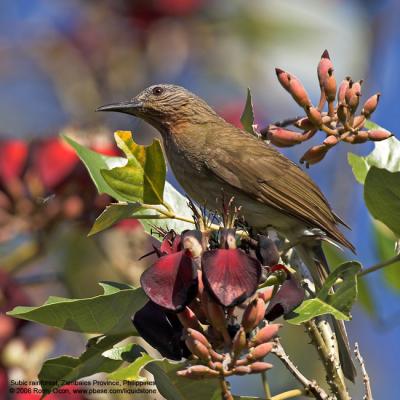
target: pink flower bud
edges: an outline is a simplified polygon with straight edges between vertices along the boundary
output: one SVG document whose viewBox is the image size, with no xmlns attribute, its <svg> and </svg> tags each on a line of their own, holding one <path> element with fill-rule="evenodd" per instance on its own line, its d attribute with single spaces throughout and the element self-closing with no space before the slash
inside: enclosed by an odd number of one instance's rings
<svg viewBox="0 0 400 400">
<path fill-rule="evenodd" d="M 202 329 L 198 320 L 196 316 L 192 310 L 188 307 L 186 306 L 184 310 L 182 312 L 178 313 L 177 314 L 178 317 L 180 321 L 184 328 L 193 328 L 191 329 L 202 331 Z"/>
<path fill-rule="evenodd" d="M 210 319 L 210 322 L 213 327 L 219 332 L 224 335 L 227 333 L 225 314 L 223 309 L 221 305 L 218 304 L 211 300 L 209 300 L 207 306 L 207 313 Z"/>
<path fill-rule="evenodd" d="M 339 120 L 343 125 L 347 123 L 348 119 L 348 108 L 346 104 L 344 103 L 340 103 L 337 108 L 337 115 Z"/>
<path fill-rule="evenodd" d="M 329 147 L 323 144 L 321 145 L 317 145 L 312 147 L 304 153 L 300 160 L 300 164 L 305 162 L 307 167 L 310 165 L 317 163 L 323 159 L 327 152 L 329 148 Z"/>
<path fill-rule="evenodd" d="M 242 325 L 245 331 L 246 332 L 250 332 L 261 322 L 264 317 L 265 311 L 266 306 L 264 301 L 260 298 L 256 298 L 250 302 L 245 311 L 242 318 Z"/>
<path fill-rule="evenodd" d="M 219 376 L 219 372 L 212 369 L 206 366 L 202 365 L 195 365 L 183 370 L 177 371 L 177 375 L 180 376 L 190 378 L 210 378 L 214 377 Z"/>
<path fill-rule="evenodd" d="M 345 142 L 353 144 L 360 144 L 366 142 L 368 139 L 368 132 L 366 131 L 360 131 L 347 137 L 343 139 Z"/>
<path fill-rule="evenodd" d="M 224 367 L 223 369 L 223 364 L 221 362 L 215 361 L 211 361 L 213 362 L 209 362 L 209 364 L 210 368 L 211 368 L 218 371 L 223 371 Z"/>
<path fill-rule="evenodd" d="M 200 342 L 209 349 L 211 348 L 211 345 L 205 336 L 200 332 L 194 329 L 190 328 L 188 328 L 187 331 L 187 335 L 191 337 L 195 340 L 197 340 Z"/>
<path fill-rule="evenodd" d="M 336 80 L 333 73 L 333 68 L 328 68 L 328 72 L 323 84 L 323 88 L 325 93 L 326 99 L 330 102 L 334 101 L 336 96 Z"/>
<path fill-rule="evenodd" d="M 371 115 L 376 109 L 379 102 L 380 94 L 381 93 L 378 93 L 367 99 L 363 106 L 362 113 L 366 118 L 369 118 Z"/>
<path fill-rule="evenodd" d="M 317 69 L 318 78 L 321 89 L 322 88 L 326 79 L 328 72 L 329 69 L 333 69 L 333 65 L 330 59 L 329 54 L 327 50 L 325 50 L 321 56 Z"/>
<path fill-rule="evenodd" d="M 192 354 L 198 357 L 202 360 L 207 361 L 211 360 L 211 356 L 208 348 L 203 344 L 199 341 L 190 336 L 186 336 L 185 343 L 188 348 Z"/>
<path fill-rule="evenodd" d="M 246 358 L 250 361 L 254 361 L 263 359 L 266 355 L 270 353 L 274 346 L 274 343 L 270 342 L 266 343 L 264 343 L 257 346 L 251 348 L 249 353 Z"/>
<path fill-rule="evenodd" d="M 358 128 L 359 129 L 363 128 L 366 120 L 366 117 L 363 115 L 359 115 L 354 117 L 353 126 L 354 128 Z"/>
<path fill-rule="evenodd" d="M 313 128 L 314 128 L 314 124 L 306 117 L 303 117 L 296 121 L 294 124 L 296 127 L 305 131 L 309 130 Z"/>
<path fill-rule="evenodd" d="M 339 104 L 344 103 L 345 101 L 345 95 L 348 88 L 349 87 L 350 77 L 346 77 L 341 83 L 338 90 L 337 96 L 337 100 Z"/>
<path fill-rule="evenodd" d="M 240 365 L 242 366 L 237 366 L 233 369 L 233 373 L 236 375 L 244 375 L 248 374 L 252 372 L 250 367 L 245 365 Z"/>
<path fill-rule="evenodd" d="M 281 69 L 277 68 L 275 69 L 277 77 L 282 86 L 285 90 L 289 91 L 290 82 L 289 79 L 289 74 L 285 71 Z"/>
<path fill-rule="evenodd" d="M 209 349 L 209 352 L 213 361 L 216 362 L 220 362 L 224 360 L 224 356 L 220 354 L 214 350 L 213 349 Z"/>
<path fill-rule="evenodd" d="M 272 125 L 269 128 L 267 134 L 267 139 L 271 141 L 271 143 L 279 147 L 290 147 L 300 143 L 305 139 L 302 135 L 294 131 L 293 131 Z"/>
<path fill-rule="evenodd" d="M 329 147 L 332 147 L 336 145 L 339 141 L 337 137 L 333 135 L 329 135 L 323 142 L 323 144 Z"/>
<path fill-rule="evenodd" d="M 245 331 L 243 327 L 241 327 L 237 332 L 232 342 L 232 349 L 235 357 L 238 357 L 247 346 L 246 332 Z"/>
<path fill-rule="evenodd" d="M 270 341 L 275 337 L 276 337 L 279 331 L 279 329 L 283 326 L 280 324 L 270 324 L 259 330 L 255 336 L 251 339 L 250 345 L 253 346 L 257 346 L 263 343 L 266 343 Z"/>
<path fill-rule="evenodd" d="M 356 82 L 349 81 L 349 86 L 346 91 L 345 96 L 345 100 L 347 105 L 349 106 L 351 113 L 355 112 L 357 108 L 359 103 L 359 99 L 361 95 L 361 85 L 362 81 Z"/>
<path fill-rule="evenodd" d="M 293 99 L 297 102 L 300 107 L 304 108 L 308 106 L 311 106 L 311 102 L 307 93 L 304 87 L 299 79 L 293 75 L 289 75 L 289 87 L 288 92 L 292 95 Z"/>
<path fill-rule="evenodd" d="M 266 289 L 260 292 L 258 292 L 258 297 L 261 298 L 266 304 L 272 297 L 273 289 L 271 286 L 270 288 L 266 288 Z"/>
<path fill-rule="evenodd" d="M 309 120 L 314 126 L 319 127 L 322 125 L 322 118 L 321 113 L 317 108 L 313 107 L 306 107 L 306 111 Z"/>
<path fill-rule="evenodd" d="M 374 141 L 381 141 L 387 139 L 394 135 L 390 132 L 385 130 L 369 130 L 368 133 L 369 140 Z"/>
<path fill-rule="evenodd" d="M 249 366 L 251 370 L 251 373 L 260 373 L 272 368 L 273 366 L 273 365 L 269 363 L 263 362 L 258 361 L 251 364 Z"/>
</svg>

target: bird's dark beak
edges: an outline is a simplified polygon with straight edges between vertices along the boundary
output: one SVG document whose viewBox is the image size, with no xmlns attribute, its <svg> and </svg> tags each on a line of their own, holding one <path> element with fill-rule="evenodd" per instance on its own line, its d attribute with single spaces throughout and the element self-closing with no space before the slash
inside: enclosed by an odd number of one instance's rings
<svg viewBox="0 0 400 400">
<path fill-rule="evenodd" d="M 137 116 L 143 108 L 143 102 L 135 98 L 131 100 L 123 102 L 110 104 L 102 106 L 96 109 L 96 111 L 111 111 L 124 113 L 132 115 Z"/>
</svg>

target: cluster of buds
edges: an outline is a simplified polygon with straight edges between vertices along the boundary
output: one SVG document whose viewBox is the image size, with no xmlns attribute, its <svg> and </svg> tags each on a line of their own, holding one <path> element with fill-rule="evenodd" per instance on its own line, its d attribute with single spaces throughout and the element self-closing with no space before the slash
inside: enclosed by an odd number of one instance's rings
<svg viewBox="0 0 400 400">
<path fill-rule="evenodd" d="M 270 369 L 272 365 L 263 361 L 273 348 L 273 340 L 282 325 L 270 323 L 274 319 L 290 312 L 304 300 L 304 293 L 283 265 L 279 264 L 280 256 L 277 248 L 272 240 L 265 236 L 245 240 L 237 235 L 234 228 L 225 228 L 212 232 L 202 232 L 198 230 L 184 231 L 180 234 L 171 231 L 163 233 L 161 245 L 155 249 L 158 259 L 141 275 L 141 284 L 150 301 L 133 316 L 133 324 L 142 337 L 165 357 L 176 360 L 188 359 L 187 367 L 177 372 L 179 376 L 196 379 L 213 378 L 259 373 Z M 274 274 L 283 277 L 282 284 L 276 283 L 276 290 L 264 285 Z"/>
<path fill-rule="evenodd" d="M 300 80 L 292 74 L 277 68 L 276 73 L 279 81 L 283 88 L 289 92 L 298 105 L 304 109 L 306 115 L 280 124 L 271 125 L 261 131 L 262 138 L 279 147 L 290 147 L 308 140 L 314 136 L 317 131 L 321 131 L 327 136 L 321 144 L 314 146 L 307 150 L 301 158 L 299 163 L 305 163 L 307 167 L 322 160 L 330 149 L 342 141 L 352 144 L 364 143 L 369 140 L 374 141 L 385 140 L 393 135 L 384 129 L 365 129 L 366 122 L 376 109 L 379 101 L 380 93 L 375 94 L 367 99 L 362 106 L 361 113 L 356 115 L 359 106 L 363 81 L 353 81 L 350 77 L 346 77 L 337 88 L 336 79 L 334 75 L 334 69 L 327 50 L 324 50 L 317 68 L 318 79 L 321 93 L 318 105 L 314 106 Z M 292 124 L 301 131 L 287 130 L 286 126 Z M 327 102 L 327 112 L 323 111 Z"/>
</svg>

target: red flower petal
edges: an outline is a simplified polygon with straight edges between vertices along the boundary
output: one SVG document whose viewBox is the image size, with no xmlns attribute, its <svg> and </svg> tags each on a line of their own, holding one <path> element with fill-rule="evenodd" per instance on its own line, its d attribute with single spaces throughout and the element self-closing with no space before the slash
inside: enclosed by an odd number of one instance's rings
<svg viewBox="0 0 400 400">
<path fill-rule="evenodd" d="M 55 138 L 50 138 L 37 145 L 34 157 L 34 164 L 42 181 L 46 188 L 50 189 L 53 188 L 62 182 L 73 170 L 79 162 L 79 160 L 74 150 L 68 145 L 57 137 Z"/>
<path fill-rule="evenodd" d="M 27 144 L 21 140 L 8 140 L 0 142 L 0 180 L 5 183 L 20 176 L 27 160 L 28 148 Z"/>
<path fill-rule="evenodd" d="M 207 289 L 216 299 L 222 306 L 229 307 L 241 303 L 256 291 L 261 275 L 261 264 L 255 259 L 238 249 L 216 249 L 205 252 L 202 257 L 203 281 Z"/>
<path fill-rule="evenodd" d="M 181 236 L 176 233 L 175 231 L 171 230 L 164 237 L 161 244 L 160 249 L 161 253 L 169 254 L 177 252 L 182 249 L 181 248 Z"/>
<path fill-rule="evenodd" d="M 198 283 L 198 276 L 196 268 L 192 262 L 192 258 L 183 251 L 169 254 L 160 258 L 148 269 L 141 275 L 141 284 L 148 297 L 155 303 L 167 309 L 175 311 L 180 311 L 194 299 L 197 293 Z"/>
</svg>

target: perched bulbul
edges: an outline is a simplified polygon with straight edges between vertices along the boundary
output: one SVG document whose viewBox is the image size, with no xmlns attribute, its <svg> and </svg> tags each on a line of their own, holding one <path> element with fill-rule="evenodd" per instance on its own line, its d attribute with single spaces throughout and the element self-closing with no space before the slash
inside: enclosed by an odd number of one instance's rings
<svg viewBox="0 0 400 400">
<path fill-rule="evenodd" d="M 217 201 L 222 189 L 227 198 L 234 196 L 236 204 L 242 206 L 241 212 L 248 224 L 259 231 L 272 227 L 293 242 L 301 242 L 296 248 L 309 269 L 317 288 L 321 286 L 328 272 L 320 244 L 320 239 L 301 241 L 312 230 L 317 230 L 330 239 L 354 251 L 354 247 L 344 236 L 338 228 L 338 224 L 344 224 L 332 210 L 326 199 L 317 186 L 304 171 L 270 145 L 225 121 L 202 99 L 182 87 L 168 84 L 161 84 L 149 87 L 129 101 L 101 106 L 97 111 L 117 111 L 141 118 L 157 129 L 161 135 L 165 152 L 175 177 L 189 196 L 200 204 L 205 204 L 210 208 L 217 208 Z M 350 353 L 348 341 L 343 322 L 334 320 L 335 329 L 340 350 L 340 356 L 344 373 L 349 379 L 354 380 L 355 372 Z"/>
</svg>

